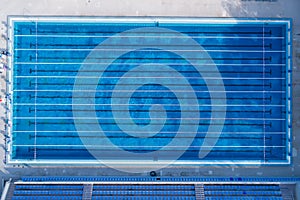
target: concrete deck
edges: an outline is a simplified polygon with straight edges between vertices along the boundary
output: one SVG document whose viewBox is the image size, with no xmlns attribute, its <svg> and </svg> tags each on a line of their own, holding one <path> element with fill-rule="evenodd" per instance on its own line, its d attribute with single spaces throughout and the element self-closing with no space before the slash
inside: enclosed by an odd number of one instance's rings
<svg viewBox="0 0 300 200">
<path fill-rule="evenodd" d="M 300 16 L 299 12 L 300 4 L 300 0 L 278 0 L 274 2 L 267 2 L 252 0 L 243 1 L 237 0 L 191 0 L 187 1 L 181 0 L 88 0 L 39 0 L 41 1 L 31 0 L 26 1 L 20 0 L 0 0 L 0 19 L 3 23 L 0 24 L 0 31 L 2 36 L 0 39 L 0 48 L 6 49 L 6 21 L 7 15 L 24 15 L 28 16 L 37 15 L 51 15 L 102 16 L 182 16 L 205 17 L 282 17 L 293 18 L 294 22 L 293 43 L 293 52 L 294 56 L 293 69 L 293 148 L 293 163 L 291 166 L 281 167 L 277 166 L 269 167 L 233 166 L 203 167 L 175 167 L 162 169 L 159 173 L 164 176 L 256 176 L 260 177 L 267 176 L 287 176 L 291 177 L 300 176 L 300 115 Z M 85 175 L 96 176 L 104 176 L 111 175 L 115 176 L 128 175 L 148 175 L 146 172 L 141 174 L 128 174 L 104 167 L 68 166 L 5 166 L 2 161 L 4 158 L 4 139 L 3 134 L 0 134 L 0 177 L 7 179 L 11 177 L 17 178 L 26 175 L 64 175 L 81 176 Z M 1 114 L 0 130 L 4 131 L 4 103 L 2 102 L 0 106 L 0 116 Z M 5 90 L 5 78 L 3 70 L 2 71 L 0 83 L 2 100 L 3 99 Z"/>
</svg>

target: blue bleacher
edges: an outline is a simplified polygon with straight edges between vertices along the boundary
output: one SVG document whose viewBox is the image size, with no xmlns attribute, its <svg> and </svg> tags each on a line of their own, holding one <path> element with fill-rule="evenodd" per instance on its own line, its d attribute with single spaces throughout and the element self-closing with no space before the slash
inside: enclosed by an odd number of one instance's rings
<svg viewBox="0 0 300 200">
<path fill-rule="evenodd" d="M 272 184 L 266 185 L 255 185 L 247 184 L 249 185 L 244 184 L 240 185 L 236 184 L 226 185 L 217 184 L 213 185 L 204 185 L 204 191 L 206 199 L 207 200 L 262 200 L 280 200 L 282 199 L 279 185 Z"/>
<path fill-rule="evenodd" d="M 50 199 L 70 199 L 74 200 L 81 199 L 83 195 L 84 185 L 85 181 L 92 181 L 94 182 L 92 190 L 92 199 L 96 200 L 99 199 L 103 200 L 108 199 L 117 199 L 136 200 L 140 199 L 165 200 L 171 200 L 175 199 L 182 200 L 194 200 L 196 197 L 195 185 L 193 183 L 185 184 L 174 184 L 174 182 L 181 182 L 194 181 L 195 184 L 203 184 L 205 197 L 206 200 L 282 200 L 280 187 L 277 183 L 263 184 L 250 184 L 252 178 L 244 178 L 248 182 L 241 183 L 242 178 L 187 178 L 165 177 L 140 177 L 142 178 L 134 177 L 23 177 L 23 184 L 16 184 L 14 192 L 14 196 L 13 200 L 30 199 L 41 199 L 45 200 Z M 59 181 L 79 182 L 73 185 L 71 184 L 54 184 Z M 197 183 L 196 180 L 208 180 L 215 181 L 214 184 L 202 182 Z M 253 178 L 253 181 L 258 182 L 260 179 L 268 182 L 269 178 Z M 219 180 L 227 181 L 226 184 L 222 183 L 218 184 Z M 41 182 L 41 184 L 33 183 L 30 181 Z M 145 183 L 136 184 L 136 182 L 144 181 Z M 164 184 L 154 182 L 163 182 L 171 182 Z M 52 182 L 51 184 L 47 183 L 44 186 L 45 181 Z M 278 181 L 279 179 L 273 178 L 272 181 Z M 118 182 L 122 182 L 122 184 L 109 182 Z M 289 181 L 293 181 L 296 179 L 289 179 Z M 239 183 L 235 182 L 239 180 Z"/>
<path fill-rule="evenodd" d="M 251 197 L 245 196 L 247 197 L 206 197 L 205 200 L 283 200 L 282 197 Z"/>
<path fill-rule="evenodd" d="M 194 190 L 194 185 L 94 185 L 93 188 L 95 190 L 100 190 L 117 189 L 133 189 L 137 190 L 141 189 L 162 190 Z"/>
<path fill-rule="evenodd" d="M 124 197 L 118 196 L 94 196 L 93 195 L 92 200 L 196 200 L 196 198 L 194 197 L 182 197 L 174 196 L 170 197 L 166 196 L 150 196 L 144 197 L 146 196 L 141 197 L 135 196 L 128 196 Z"/>
<path fill-rule="evenodd" d="M 139 196 L 142 195 L 157 196 L 155 195 L 163 196 L 161 195 L 168 196 L 172 196 L 176 195 L 183 196 L 188 196 L 195 195 L 195 192 L 193 191 L 175 191 L 161 190 L 157 191 L 145 190 L 139 191 L 141 190 L 110 190 L 106 191 L 104 190 L 101 190 L 97 191 L 93 191 L 93 195 L 131 195 L 135 195 Z"/>
<path fill-rule="evenodd" d="M 206 185 L 203 187 L 207 190 L 226 190 L 230 189 L 239 190 L 279 190 L 279 186 L 277 185 Z"/>
<path fill-rule="evenodd" d="M 83 198 L 80 196 L 56 196 L 52 195 L 54 196 L 16 196 L 12 197 L 12 200 L 80 200 Z"/>
<path fill-rule="evenodd" d="M 205 195 L 225 196 L 241 196 L 245 195 L 252 196 L 277 196 L 281 195 L 281 192 L 279 191 L 227 191 L 223 190 L 225 191 L 205 191 Z"/>
<path fill-rule="evenodd" d="M 14 195 L 29 195 L 33 196 L 42 195 L 78 195 L 82 195 L 82 191 L 75 191 L 53 190 L 15 190 L 14 193 Z"/>
<path fill-rule="evenodd" d="M 51 190 L 57 189 L 61 190 L 63 189 L 64 190 L 81 190 L 83 189 L 83 185 L 16 185 L 15 189 L 22 189 L 35 190 L 39 189 L 48 190 L 46 189 Z"/>
</svg>

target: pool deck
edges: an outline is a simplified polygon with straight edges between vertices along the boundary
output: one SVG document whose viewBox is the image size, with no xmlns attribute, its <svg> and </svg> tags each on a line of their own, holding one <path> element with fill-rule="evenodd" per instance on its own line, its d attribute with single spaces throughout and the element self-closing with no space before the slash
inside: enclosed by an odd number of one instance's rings
<svg viewBox="0 0 300 200">
<path fill-rule="evenodd" d="M 228 0 L 192 0 L 188 1 L 178 0 L 126 0 L 122 1 L 114 0 L 66 0 L 62 1 L 58 0 L 27 1 L 17 0 L 12 1 L 8 0 L 1 0 L 0 15 L 1 22 L 0 27 L 1 32 L 0 45 L 0 49 L 6 49 L 6 23 L 7 15 L 23 15 L 27 16 L 40 15 L 56 15 L 61 16 L 65 15 L 84 16 L 179 16 L 202 17 L 282 17 L 293 18 L 293 53 L 294 57 L 293 64 L 293 165 L 284 167 L 276 166 L 269 167 L 233 166 L 220 166 L 212 167 L 208 166 L 186 167 L 173 167 L 160 170 L 160 175 L 165 176 L 250 176 L 266 177 L 269 176 L 296 177 L 300 177 L 300 89 L 300 15 L 296 13 L 299 12 L 300 4 L 300 0 L 279 0 L 272 2 L 267 2 L 251 0 L 250 1 Z M 63 166 L 59 167 L 55 166 L 5 166 L 2 160 L 4 160 L 4 139 L 3 134 L 0 134 L 0 141 L 1 146 L 0 151 L 0 177 L 2 178 L 26 176 L 31 175 L 56 175 L 83 176 L 87 175 L 92 176 L 102 176 L 141 175 L 147 175 L 147 173 L 129 174 L 105 167 L 67 166 Z M 2 100 L 5 94 L 5 71 L 0 69 L 2 73 L 0 83 Z M 0 130 L 4 131 L 4 103 L 2 102 L 0 108 L 1 117 Z"/>
</svg>

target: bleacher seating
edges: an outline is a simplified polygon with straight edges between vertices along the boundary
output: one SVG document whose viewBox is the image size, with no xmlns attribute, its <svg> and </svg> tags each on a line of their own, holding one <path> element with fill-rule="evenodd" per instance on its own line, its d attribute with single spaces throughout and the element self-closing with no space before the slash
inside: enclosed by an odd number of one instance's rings
<svg viewBox="0 0 300 200">
<path fill-rule="evenodd" d="M 245 199 L 262 200 L 272 199 L 277 200 L 282 199 L 281 194 L 280 188 L 278 184 L 271 184 L 267 185 L 261 184 L 256 185 L 252 184 L 238 184 L 240 185 L 234 184 L 229 184 L 231 185 L 225 184 L 221 185 L 219 184 L 215 184 L 213 185 L 204 185 L 204 193 L 207 200 L 217 200 L 215 199 L 222 200 L 241 200 Z"/>
<path fill-rule="evenodd" d="M 250 178 L 183 178 L 161 177 L 73 177 L 23 177 L 22 180 L 14 183 L 15 186 L 13 194 L 12 200 L 46 200 L 50 199 L 65 200 L 71 200 L 83 199 L 84 196 L 88 196 L 92 200 L 113 200 L 111 199 L 142 200 L 144 199 L 149 200 L 194 200 L 198 199 L 213 200 L 283 200 L 279 182 L 282 181 L 299 181 L 298 179 L 274 178 L 254 178 L 254 181 Z M 269 184 L 257 184 L 264 181 Z M 201 194 L 196 189 L 202 188 Z M 207 182 L 199 182 L 204 179 Z M 202 195 L 200 199 L 199 195 Z"/>
<path fill-rule="evenodd" d="M 13 199 L 11 200 L 81 200 L 82 198 L 81 196 L 76 197 L 72 196 L 29 196 L 31 197 L 27 196 L 15 196 L 11 198 Z"/>
</svg>

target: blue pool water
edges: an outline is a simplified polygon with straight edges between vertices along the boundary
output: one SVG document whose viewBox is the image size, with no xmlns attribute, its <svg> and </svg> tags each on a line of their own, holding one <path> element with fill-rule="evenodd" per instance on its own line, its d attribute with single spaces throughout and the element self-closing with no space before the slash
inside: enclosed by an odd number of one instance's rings
<svg viewBox="0 0 300 200">
<path fill-rule="evenodd" d="M 289 163 L 290 153 L 290 72 L 290 29 L 288 20 L 238 20 L 233 22 L 225 19 L 210 23 L 200 19 L 193 22 L 160 20 L 156 21 L 106 21 L 96 20 L 92 21 L 43 18 L 41 19 L 12 19 L 12 71 L 11 78 L 13 95 L 11 104 L 12 112 L 12 125 L 11 132 L 12 140 L 10 156 L 12 161 L 24 162 L 39 161 L 56 161 L 75 160 L 91 161 L 95 160 L 95 153 L 104 159 L 122 159 L 116 152 L 122 151 L 142 155 L 146 160 L 169 159 L 169 157 L 155 157 L 155 152 L 172 152 L 180 152 L 177 160 L 199 163 L 212 163 L 221 164 L 229 161 L 237 163 L 260 163 L 264 164 Z M 185 52 L 191 52 L 189 59 L 184 59 Z M 202 51 L 195 51 L 197 45 L 201 45 Z M 199 156 L 199 151 L 206 152 L 204 157 Z M 194 63 L 200 64 L 200 71 Z M 173 144 L 174 137 L 179 140 Z M 194 47 L 190 40 L 197 43 Z M 112 145 L 119 147 L 118 151 Z M 105 45 L 109 39 L 109 45 Z"/>
</svg>

